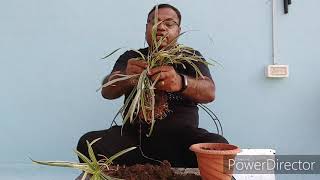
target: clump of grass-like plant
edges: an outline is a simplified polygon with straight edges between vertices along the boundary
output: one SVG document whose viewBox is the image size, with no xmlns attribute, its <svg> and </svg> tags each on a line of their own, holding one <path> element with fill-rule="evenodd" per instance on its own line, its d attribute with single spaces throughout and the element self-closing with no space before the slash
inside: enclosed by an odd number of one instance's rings
<svg viewBox="0 0 320 180">
<path fill-rule="evenodd" d="M 139 79 L 127 98 L 124 104 L 119 111 L 123 118 L 123 125 L 129 120 L 131 123 L 138 117 L 151 125 L 148 135 L 149 137 L 151 135 L 155 123 L 155 119 L 163 119 L 169 110 L 167 102 L 166 93 L 156 90 L 155 86 L 158 81 L 159 76 L 154 81 L 147 75 L 150 69 L 161 66 L 170 65 L 181 65 L 186 68 L 185 64 L 189 65 L 196 71 L 196 78 L 203 77 L 203 76 L 196 64 L 199 62 L 208 65 L 209 63 L 204 60 L 202 56 L 196 54 L 193 48 L 180 44 L 175 44 L 176 40 L 186 32 L 182 33 L 175 39 L 165 47 L 160 48 L 160 46 L 166 37 L 167 36 L 161 37 L 158 41 L 156 36 L 157 32 L 157 26 L 161 24 L 164 21 L 158 21 L 158 7 L 155 8 L 154 24 L 152 27 L 152 44 L 149 48 L 149 51 L 147 55 L 142 54 L 139 50 L 132 50 L 140 55 L 140 59 L 147 62 L 147 68 L 140 74 L 129 75 L 123 74 L 113 74 L 118 77 L 104 84 L 103 84 L 101 88 L 112 85 L 117 82 L 135 78 Z M 120 48 L 114 51 L 103 58 L 106 59 L 120 49 Z"/>
<path fill-rule="evenodd" d="M 76 150 L 75 151 L 76 155 L 85 163 L 79 163 L 64 161 L 41 161 L 31 160 L 35 163 L 43 165 L 72 168 L 80 170 L 84 172 L 83 177 L 82 175 L 82 180 L 85 180 L 88 175 L 92 175 L 91 176 L 90 180 L 120 180 L 120 179 L 112 177 L 103 172 L 104 169 L 112 170 L 111 166 L 114 160 L 120 156 L 136 148 L 137 147 L 131 147 L 121 151 L 108 158 L 103 155 L 99 155 L 103 157 L 102 159 L 98 161 L 94 153 L 92 146 L 94 143 L 101 139 L 102 138 L 98 138 L 91 142 L 90 144 L 87 140 L 87 142 L 89 157 L 87 157 L 80 152 Z M 115 171 L 118 169 L 112 169 Z"/>
</svg>

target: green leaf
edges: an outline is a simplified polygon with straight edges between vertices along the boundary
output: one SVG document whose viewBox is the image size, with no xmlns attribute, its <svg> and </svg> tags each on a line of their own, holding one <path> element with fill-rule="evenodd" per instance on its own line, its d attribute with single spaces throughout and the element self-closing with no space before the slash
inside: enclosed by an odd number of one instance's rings
<svg viewBox="0 0 320 180">
<path fill-rule="evenodd" d="M 87 172 L 84 172 L 83 176 L 82 176 L 81 180 L 85 180 L 88 174 Z"/>
<path fill-rule="evenodd" d="M 93 166 L 91 161 L 87 157 L 77 150 L 74 150 L 78 157 L 88 165 L 90 169 L 95 170 L 95 166 Z"/>
<path fill-rule="evenodd" d="M 86 171 L 89 169 L 88 165 L 83 163 L 76 163 L 65 161 L 37 161 L 30 158 L 33 163 L 44 165 L 51 166 L 60 167 L 64 167 L 77 169 L 81 170 Z"/>
<path fill-rule="evenodd" d="M 153 44 L 152 48 L 153 48 L 157 51 L 158 51 L 157 46 L 158 48 L 156 36 L 157 32 L 157 26 L 159 25 L 158 20 L 158 5 L 156 5 L 155 10 L 154 17 L 154 21 L 153 21 L 154 23 L 152 27 L 152 40 Z"/>
<path fill-rule="evenodd" d="M 131 124 L 133 121 L 133 117 L 136 112 L 138 115 L 139 109 L 137 109 L 138 103 L 139 103 L 139 99 L 141 94 L 141 89 L 138 89 L 134 99 L 133 100 L 131 104 L 127 113 L 130 115 L 130 120 Z"/>
<path fill-rule="evenodd" d="M 100 167 L 108 165 L 107 166 L 111 164 L 113 160 L 122 155 L 136 148 L 137 147 L 131 147 L 121 151 L 115 154 L 108 159 L 106 157 L 106 161 L 103 163 L 98 163 L 96 160 L 92 147 L 92 145 L 96 142 L 102 138 L 97 138 L 99 139 L 96 139 L 90 143 L 87 141 L 89 155 L 92 160 L 92 162 L 84 155 L 78 151 L 76 150 L 75 149 L 76 154 L 86 163 L 76 163 L 65 161 L 36 161 L 30 158 L 31 159 L 33 163 L 44 165 L 61 167 L 65 167 L 77 169 L 84 171 L 83 175 L 82 180 L 86 178 L 89 173 L 93 176 L 89 179 L 100 180 L 119 180 L 121 179 L 111 177 L 102 172 L 101 168 Z"/>
<path fill-rule="evenodd" d="M 100 59 L 105 59 L 109 57 L 113 54 L 117 52 L 119 50 L 123 48 L 119 48 L 115 50 L 109 54 L 102 58 Z"/>
<path fill-rule="evenodd" d="M 124 104 L 120 110 L 121 111 L 123 116 L 124 116 L 124 114 L 131 101 L 137 90 L 137 87 L 135 86 L 128 97 L 127 98 Z M 128 115 L 127 117 L 128 113 L 127 111 L 125 117 L 123 117 L 123 122 L 121 130 L 121 136 L 123 133 L 123 128 L 129 116 Z"/>
<path fill-rule="evenodd" d="M 114 159 L 115 159 L 124 154 L 137 148 L 135 147 L 132 147 L 125 149 L 117 153 L 110 157 L 109 158 L 105 163 L 106 165 L 107 163 L 107 165 L 112 163 Z"/>
<path fill-rule="evenodd" d="M 146 60 L 144 53 L 143 55 L 140 51 L 133 49 L 130 50 L 134 51 L 140 55 L 143 60 Z"/>
<path fill-rule="evenodd" d="M 131 75 L 120 75 L 124 77 L 114 79 L 109 81 L 101 86 L 100 88 L 95 91 L 97 91 L 101 90 L 103 88 L 111 85 L 117 82 L 126 80 L 139 76 L 139 74 L 135 74 Z"/>
<path fill-rule="evenodd" d="M 153 90 L 149 92 L 151 92 L 151 98 L 152 96 L 151 101 L 151 107 L 152 111 L 151 109 L 152 112 L 151 125 L 149 133 L 147 136 L 150 137 L 152 133 L 154 127 L 155 121 L 154 113 L 155 101 L 155 95 Z"/>
<path fill-rule="evenodd" d="M 92 145 L 92 144 L 97 141 L 101 139 L 102 138 L 99 138 L 95 140 L 94 139 L 93 143 L 90 143 L 87 141 L 86 141 L 87 143 L 89 156 L 92 162 L 92 164 L 95 168 L 95 169 L 99 168 L 99 166 L 93 150 Z"/>
</svg>

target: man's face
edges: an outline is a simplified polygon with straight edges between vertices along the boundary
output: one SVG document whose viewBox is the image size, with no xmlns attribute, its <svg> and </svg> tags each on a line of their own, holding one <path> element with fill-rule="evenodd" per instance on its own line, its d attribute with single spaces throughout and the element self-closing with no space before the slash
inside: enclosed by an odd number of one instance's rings
<svg viewBox="0 0 320 180">
<path fill-rule="evenodd" d="M 173 9 L 169 8 L 162 8 L 158 9 L 158 22 L 163 21 L 162 23 L 157 26 L 157 41 L 159 41 L 161 37 L 165 37 L 165 38 L 162 43 L 161 42 L 160 48 L 166 47 L 170 42 L 175 41 L 171 44 L 175 44 L 176 40 L 175 38 L 180 34 L 180 29 L 181 29 L 178 24 L 180 23 L 177 15 Z M 146 25 L 146 40 L 149 46 L 152 46 L 152 26 L 154 25 L 154 21 L 155 11 L 153 11 L 148 18 L 148 22 Z"/>
</svg>

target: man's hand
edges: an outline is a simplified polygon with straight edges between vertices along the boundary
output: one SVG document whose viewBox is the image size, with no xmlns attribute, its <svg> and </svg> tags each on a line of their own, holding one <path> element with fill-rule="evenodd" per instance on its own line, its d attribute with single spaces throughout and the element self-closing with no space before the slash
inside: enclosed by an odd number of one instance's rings
<svg viewBox="0 0 320 180">
<path fill-rule="evenodd" d="M 117 82 L 110 86 L 102 88 L 101 92 L 103 97 L 107 99 L 114 99 L 119 97 L 126 93 L 130 92 L 131 91 L 133 86 L 137 84 L 138 79 L 136 78 L 132 78 L 127 80 Z M 129 75 L 135 74 L 139 74 L 144 70 L 145 70 L 147 66 L 146 62 L 140 59 L 136 58 L 133 58 L 128 60 L 127 66 L 125 70 L 125 72 L 116 71 L 111 74 L 107 76 L 104 82 L 105 83 L 119 77 L 117 74 L 124 74 L 122 73 Z"/>
<path fill-rule="evenodd" d="M 205 103 L 212 102 L 215 98 L 215 86 L 213 80 L 205 76 L 201 78 L 196 79 L 189 76 L 188 77 L 188 86 L 181 94 L 187 98 L 188 98 L 197 103 Z M 150 70 L 149 74 L 154 82 L 158 77 L 158 81 L 156 85 L 156 88 L 167 92 L 175 92 L 180 91 L 182 87 L 182 83 L 181 76 L 176 72 L 172 66 L 160 66 L 162 67 L 157 67 Z"/>
<path fill-rule="evenodd" d="M 128 75 L 137 74 L 143 73 L 141 72 L 147 68 L 147 62 L 138 58 L 131 58 L 133 59 L 129 59 L 127 65 L 125 73 Z"/>
<path fill-rule="evenodd" d="M 141 59 L 137 58 L 131 58 L 133 59 L 129 59 L 127 65 L 125 72 L 125 74 L 129 75 L 136 74 L 141 74 L 143 70 L 145 70 L 147 67 L 147 62 Z M 135 77 L 137 78 L 132 78 L 130 79 L 128 84 L 132 86 L 136 85 L 139 77 Z"/>
<path fill-rule="evenodd" d="M 148 76 L 149 74 L 154 82 L 158 77 L 157 85 L 156 83 L 156 89 L 157 89 L 168 92 L 176 92 L 180 90 L 181 90 L 182 86 L 181 77 L 175 70 L 172 66 L 159 66 L 161 67 L 152 68 L 148 74 Z"/>
</svg>

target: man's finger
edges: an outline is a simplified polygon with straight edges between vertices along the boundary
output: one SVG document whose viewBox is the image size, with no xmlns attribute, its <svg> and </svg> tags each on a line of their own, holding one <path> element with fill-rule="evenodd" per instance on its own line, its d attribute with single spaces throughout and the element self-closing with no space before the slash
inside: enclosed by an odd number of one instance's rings
<svg viewBox="0 0 320 180">
<path fill-rule="evenodd" d="M 149 73 L 149 75 L 153 76 L 154 75 L 161 72 L 166 72 L 171 70 L 173 68 L 170 66 L 159 66 L 161 67 L 156 67 L 151 69 Z"/>
<path fill-rule="evenodd" d="M 165 81 L 158 81 L 156 84 L 155 88 L 158 90 L 163 90 L 164 91 L 166 87 L 165 88 L 166 84 Z"/>
<path fill-rule="evenodd" d="M 140 73 L 145 69 L 141 67 L 139 67 L 141 66 L 132 65 L 129 70 L 130 74 L 136 74 Z"/>
<path fill-rule="evenodd" d="M 135 59 L 131 59 L 127 62 L 129 63 L 127 64 L 134 65 L 145 68 L 147 67 L 147 62 L 143 60 Z"/>
<path fill-rule="evenodd" d="M 169 75 L 169 73 L 167 72 L 162 72 L 164 71 L 160 72 L 157 74 L 152 75 L 151 78 L 154 82 L 157 78 L 159 80 L 157 81 L 165 80 Z"/>
</svg>

